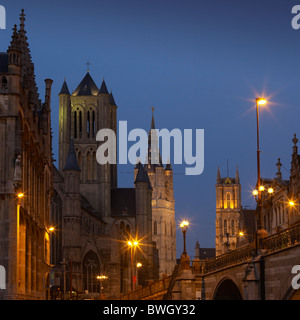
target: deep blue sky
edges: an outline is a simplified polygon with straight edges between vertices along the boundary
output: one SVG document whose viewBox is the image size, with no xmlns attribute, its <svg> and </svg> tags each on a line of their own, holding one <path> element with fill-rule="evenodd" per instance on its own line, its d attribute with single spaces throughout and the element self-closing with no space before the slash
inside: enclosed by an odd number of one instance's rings
<svg viewBox="0 0 300 320">
<path fill-rule="evenodd" d="M 300 32 L 291 28 L 291 8 L 300 1 L 276 0 L 227 1 L 221 0 L 131 0 L 39 1 L 1 0 L 0 4 L 5 6 L 7 11 L 7 30 L 0 30 L 0 51 L 6 51 L 10 40 L 12 26 L 19 23 L 19 12 L 23 7 L 27 16 L 26 26 L 41 98 L 44 99 L 44 78 L 54 79 L 52 101 L 52 125 L 54 133 L 54 152 L 57 159 L 58 119 L 58 94 L 65 76 L 70 90 L 74 90 L 86 73 L 86 59 L 91 61 L 90 72 L 99 87 L 104 76 L 108 87 L 112 89 L 118 106 L 118 120 L 129 120 L 128 127 L 149 129 L 151 118 L 151 106 L 156 107 L 156 128 L 205 129 L 205 172 L 199 176 L 184 176 L 184 167 L 174 166 L 174 183 L 176 203 L 176 218 L 188 217 L 192 224 L 187 237 L 189 255 L 194 256 L 194 246 L 197 238 L 202 247 L 213 247 L 215 234 L 215 187 L 217 167 L 220 166 L 222 176 L 226 175 L 226 161 L 229 160 L 229 174 L 234 176 L 236 164 L 240 172 L 243 206 L 255 207 L 249 193 L 256 180 L 256 119 L 253 107 L 255 97 L 265 91 L 267 95 L 272 95 L 270 112 L 264 111 L 261 116 L 262 177 L 273 177 L 276 172 L 275 164 L 279 156 L 285 168 L 290 169 L 292 146 L 291 140 L 295 131 L 299 135 L 300 97 L 299 82 Z M 132 174 L 124 173 L 133 169 L 126 166 L 119 166 L 119 187 L 133 186 Z M 182 252 L 182 235 L 178 229 L 177 256 Z M 282 168 L 284 178 L 288 178 L 288 172 Z"/>
</svg>

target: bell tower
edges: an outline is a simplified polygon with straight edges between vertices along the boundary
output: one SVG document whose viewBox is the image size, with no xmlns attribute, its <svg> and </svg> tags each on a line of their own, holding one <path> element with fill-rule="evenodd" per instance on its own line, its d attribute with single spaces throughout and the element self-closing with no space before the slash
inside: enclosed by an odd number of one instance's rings
<svg viewBox="0 0 300 320">
<path fill-rule="evenodd" d="M 218 167 L 216 186 L 216 241 L 215 239 L 216 247 L 216 255 L 220 255 L 236 248 L 236 244 L 239 224 L 240 220 L 241 204 L 241 188 L 239 176 L 238 168 L 236 168 L 236 174 L 234 179 L 228 176 L 224 178 L 221 178 L 220 170 Z"/>
</svg>

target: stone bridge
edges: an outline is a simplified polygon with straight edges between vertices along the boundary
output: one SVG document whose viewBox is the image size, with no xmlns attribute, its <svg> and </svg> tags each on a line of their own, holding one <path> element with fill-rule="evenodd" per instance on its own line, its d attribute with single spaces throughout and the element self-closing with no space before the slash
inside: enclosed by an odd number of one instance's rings
<svg viewBox="0 0 300 320">
<path fill-rule="evenodd" d="M 235 300 L 239 299 L 248 300 L 288 300 L 286 299 L 300 300 L 300 290 L 293 289 L 291 283 L 296 274 L 292 274 L 292 268 L 296 265 L 300 265 L 300 224 L 299 224 L 264 239 L 264 250 L 256 250 L 253 243 L 244 246 L 217 257 L 203 261 L 195 259 L 191 263 L 183 264 L 176 266 L 172 275 L 148 286 L 123 296 L 122 299 L 137 300 L 137 299 L 150 300 L 156 299 L 173 300 Z"/>
</svg>

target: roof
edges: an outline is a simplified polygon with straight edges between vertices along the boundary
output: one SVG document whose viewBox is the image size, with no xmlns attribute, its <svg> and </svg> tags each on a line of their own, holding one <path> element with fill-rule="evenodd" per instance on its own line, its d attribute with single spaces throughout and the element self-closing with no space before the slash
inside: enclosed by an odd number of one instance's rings
<svg viewBox="0 0 300 320">
<path fill-rule="evenodd" d="M 8 71 L 8 54 L 4 52 L 1 52 L 0 55 L 0 72 L 3 73 L 7 73 Z"/>
<path fill-rule="evenodd" d="M 70 95 L 70 93 L 66 82 L 64 79 L 64 82 L 60 92 L 59 95 L 61 94 L 65 94 Z"/>
<path fill-rule="evenodd" d="M 112 93 L 111 91 L 109 99 L 109 103 L 113 106 L 116 106 L 116 101 L 115 103 L 114 97 Z"/>
<path fill-rule="evenodd" d="M 80 171 L 80 169 L 78 165 L 77 158 L 75 150 L 74 142 L 72 138 L 70 141 L 69 150 L 69 152 L 67 158 L 64 169 L 62 170 L 67 171 Z"/>
<path fill-rule="evenodd" d="M 111 190 L 111 215 L 114 216 L 135 216 L 136 212 L 136 206 L 135 189 L 133 188 L 117 188 Z"/>
<path fill-rule="evenodd" d="M 148 183 L 150 189 L 151 187 L 151 186 L 148 174 L 144 167 L 142 165 L 138 167 L 140 168 L 139 169 L 134 183 L 138 183 L 143 182 Z"/>
<path fill-rule="evenodd" d="M 107 89 L 106 83 L 105 83 L 104 79 L 103 79 L 100 89 L 98 93 L 99 94 L 109 94 L 108 90 Z"/>
<path fill-rule="evenodd" d="M 91 76 L 89 72 L 87 72 L 87 73 L 76 89 L 73 93 L 73 96 L 80 96 L 97 95 L 99 90 L 97 86 Z"/>
</svg>

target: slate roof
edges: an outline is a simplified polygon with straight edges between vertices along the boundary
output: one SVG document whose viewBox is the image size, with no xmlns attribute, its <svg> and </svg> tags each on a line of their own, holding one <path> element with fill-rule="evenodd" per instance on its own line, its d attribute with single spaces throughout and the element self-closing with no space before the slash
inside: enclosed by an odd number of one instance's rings
<svg viewBox="0 0 300 320">
<path fill-rule="evenodd" d="M 89 72 L 87 72 L 87 73 L 76 89 L 73 93 L 74 96 L 82 96 L 97 95 L 99 90 L 97 86 L 91 76 Z"/>
<path fill-rule="evenodd" d="M 66 82 L 65 80 L 63 84 L 60 92 L 59 95 L 61 94 L 65 94 L 70 95 L 70 93 Z"/>
<path fill-rule="evenodd" d="M 69 151 L 65 165 L 64 169 L 62 170 L 67 171 L 80 171 L 80 169 L 78 165 L 77 158 L 75 150 L 74 142 L 72 138 L 70 141 Z"/>
<path fill-rule="evenodd" d="M 105 81 L 104 82 L 104 79 L 102 83 L 99 91 L 98 94 L 109 94 Z"/>
</svg>

